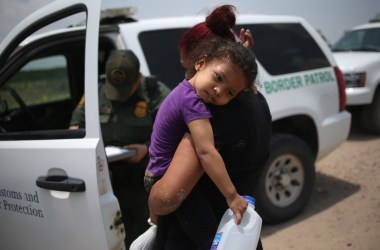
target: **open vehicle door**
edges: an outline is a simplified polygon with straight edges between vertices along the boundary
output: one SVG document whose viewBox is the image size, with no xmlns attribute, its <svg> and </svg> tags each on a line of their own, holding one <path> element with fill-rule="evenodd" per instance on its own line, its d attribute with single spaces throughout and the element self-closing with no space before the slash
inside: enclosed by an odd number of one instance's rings
<svg viewBox="0 0 380 250">
<path fill-rule="evenodd" d="M 121 215 L 118 202 L 112 191 L 105 152 L 101 137 L 98 106 L 98 63 L 98 37 L 101 0 L 64 0 L 51 3 L 28 17 L 10 32 L 0 45 L 0 233 L 0 249 L 14 250 L 25 249 L 63 249 L 123 249 L 125 231 L 120 219 Z M 68 130 L 68 124 L 71 112 L 85 91 L 86 111 L 86 128 L 82 130 Z M 65 22 L 71 18 L 85 20 L 82 26 L 74 27 L 69 35 L 61 30 L 35 35 L 37 31 L 50 30 L 56 26 L 67 29 Z"/>
</svg>

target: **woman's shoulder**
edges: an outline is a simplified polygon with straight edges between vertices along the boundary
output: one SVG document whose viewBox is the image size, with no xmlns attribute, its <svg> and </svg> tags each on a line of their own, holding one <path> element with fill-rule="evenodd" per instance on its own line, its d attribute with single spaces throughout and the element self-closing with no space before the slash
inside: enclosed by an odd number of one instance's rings
<svg viewBox="0 0 380 250">
<path fill-rule="evenodd" d="M 264 95 L 259 91 L 256 92 L 256 93 L 249 91 L 244 91 L 240 92 L 236 99 L 240 101 L 242 103 L 249 103 L 256 100 L 260 100 L 265 99 Z"/>
<path fill-rule="evenodd" d="M 245 92 L 243 92 L 236 98 L 238 103 L 242 106 L 246 107 L 247 108 L 260 108 L 265 107 L 263 108 L 268 108 L 268 104 L 266 99 L 264 95 L 260 92 L 258 91 L 257 93 Z"/>
<path fill-rule="evenodd" d="M 269 106 L 265 97 L 262 93 L 258 92 L 254 93 L 245 92 L 247 93 L 242 93 L 237 97 L 224 106 L 211 106 L 211 109 L 214 116 L 219 116 L 219 115 L 223 116 L 244 117 L 248 117 L 248 119 L 253 119 L 258 116 L 264 119 L 271 119 L 271 115 L 270 111 Z"/>
</svg>

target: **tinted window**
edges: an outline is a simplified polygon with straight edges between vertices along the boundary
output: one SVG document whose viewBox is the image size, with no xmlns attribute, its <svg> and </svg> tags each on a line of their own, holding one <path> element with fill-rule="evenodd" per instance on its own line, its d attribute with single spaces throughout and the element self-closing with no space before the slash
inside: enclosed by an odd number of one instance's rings
<svg viewBox="0 0 380 250">
<path fill-rule="evenodd" d="M 16 71 L 8 81 L 0 87 L 0 127 L 4 133 L 13 132 L 20 132 L 50 130 L 62 129 L 67 128 L 69 116 L 72 109 L 72 99 L 67 58 L 61 54 L 53 55 L 32 59 L 25 64 L 20 70 Z"/>
<path fill-rule="evenodd" d="M 83 94 L 84 88 L 84 40 L 85 30 L 77 30 L 70 33 L 59 33 L 49 37 L 42 37 L 37 40 L 29 42 L 22 46 L 18 46 L 8 59 L 0 65 L 0 140 L 20 140 L 76 138 L 85 136 L 83 131 L 70 131 L 68 128 L 72 113 L 74 108 Z"/>
<path fill-rule="evenodd" d="M 150 70 L 153 75 L 157 76 L 159 80 L 163 82 L 171 88 L 175 87 L 176 85 L 184 79 L 185 72 L 183 68 L 180 63 L 180 58 L 178 48 L 179 40 L 185 29 L 171 29 L 169 30 L 149 31 L 140 33 L 139 38 L 146 59 Z"/>
<path fill-rule="evenodd" d="M 84 31 L 80 32 L 72 32 L 65 34 L 60 34 L 40 40 L 21 49 L 15 58 L 23 58 L 23 62 L 16 60 L 22 65 L 20 69 L 10 70 L 9 77 L 0 88 L 0 139 L 43 139 L 48 138 L 52 139 L 79 138 L 84 137 L 85 127 L 78 130 L 69 130 L 70 121 L 75 107 L 79 104 L 84 96 Z M 104 74 L 106 60 L 115 46 L 109 38 L 101 38 L 99 42 L 99 74 Z"/>
<path fill-rule="evenodd" d="M 291 73 L 307 70 L 310 70 L 329 66 L 329 63 L 326 57 L 318 45 L 305 29 L 299 24 L 292 23 L 288 24 L 278 23 L 280 24 L 266 24 L 244 25 L 237 26 L 238 30 L 242 27 L 247 28 L 253 31 L 254 39 L 254 43 L 253 50 L 258 60 L 269 74 L 276 75 Z"/>
<path fill-rule="evenodd" d="M 333 47 L 333 51 L 380 51 L 380 28 L 373 28 L 371 29 L 355 30 L 347 33 L 340 39 L 337 42 Z"/>
<path fill-rule="evenodd" d="M 27 64 L 8 81 L 6 88 L 0 89 L 0 95 L 7 104 L 10 109 L 20 108 L 20 101 L 11 96 L 17 94 L 27 106 L 37 105 L 67 99 L 70 97 L 70 91 L 67 70 L 67 62 L 63 56 L 52 56 L 48 57 L 42 58 L 31 61 Z"/>
</svg>

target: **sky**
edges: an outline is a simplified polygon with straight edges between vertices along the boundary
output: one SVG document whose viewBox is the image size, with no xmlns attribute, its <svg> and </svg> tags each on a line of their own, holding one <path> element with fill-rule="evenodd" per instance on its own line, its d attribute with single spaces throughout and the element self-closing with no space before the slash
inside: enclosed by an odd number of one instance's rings
<svg viewBox="0 0 380 250">
<path fill-rule="evenodd" d="M 337 41 L 344 33 L 344 31 L 354 26 L 366 23 L 377 15 L 380 15 L 380 0 L 243 0 L 239 1 L 235 0 L 226 1 L 216 0 L 105 0 L 102 8 L 107 8 L 127 6 L 134 6 L 137 8 L 136 19 L 176 16 L 193 15 L 203 15 L 208 13 L 216 6 L 223 4 L 231 4 L 237 6 L 237 13 L 243 14 L 293 15 L 303 17 L 315 28 L 321 31 L 331 44 Z M 0 5 L 0 40 L 1 42 L 9 31 L 19 22 L 25 17 L 42 6 L 53 0 L 1 0 Z"/>
</svg>

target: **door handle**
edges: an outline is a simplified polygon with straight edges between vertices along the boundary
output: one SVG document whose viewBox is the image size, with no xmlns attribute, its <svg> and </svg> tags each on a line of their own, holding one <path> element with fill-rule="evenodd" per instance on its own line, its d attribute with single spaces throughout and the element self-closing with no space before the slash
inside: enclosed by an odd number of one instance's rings
<svg viewBox="0 0 380 250">
<path fill-rule="evenodd" d="M 42 176 L 38 177 L 36 181 L 36 185 L 41 188 L 45 189 L 61 191 L 70 192 L 84 192 L 86 189 L 84 180 L 79 179 L 61 175 L 51 175 L 47 176 Z"/>
</svg>

